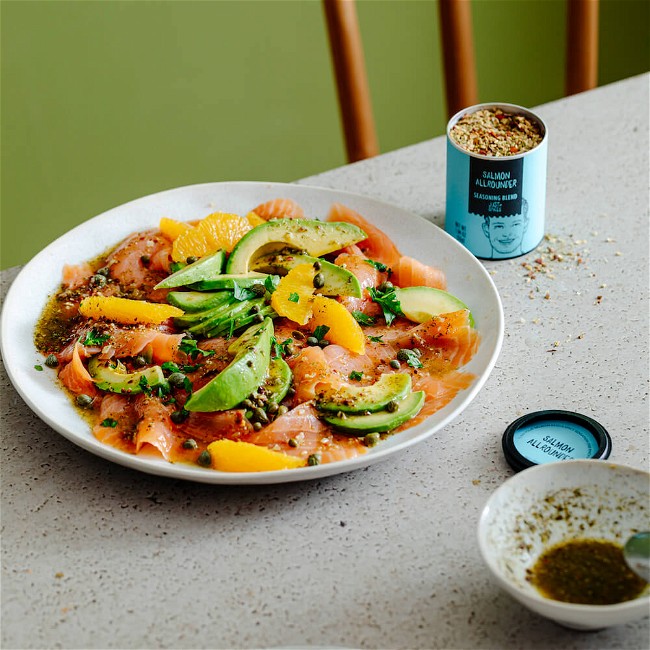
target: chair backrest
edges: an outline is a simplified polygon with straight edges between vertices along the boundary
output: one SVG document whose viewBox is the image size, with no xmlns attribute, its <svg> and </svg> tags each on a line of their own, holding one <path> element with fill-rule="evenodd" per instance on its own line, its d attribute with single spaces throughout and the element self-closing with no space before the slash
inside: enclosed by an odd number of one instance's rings
<svg viewBox="0 0 650 650">
<path fill-rule="evenodd" d="M 355 0 L 322 0 L 326 20 L 348 160 L 353 162 L 377 155 L 379 150 L 356 8 Z M 478 103 L 478 97 L 470 0 L 438 0 L 442 51 L 443 57 L 447 113 L 450 117 L 463 108 Z M 598 0 L 567 0 L 566 95 L 594 88 L 597 84 L 598 40 Z"/>
</svg>

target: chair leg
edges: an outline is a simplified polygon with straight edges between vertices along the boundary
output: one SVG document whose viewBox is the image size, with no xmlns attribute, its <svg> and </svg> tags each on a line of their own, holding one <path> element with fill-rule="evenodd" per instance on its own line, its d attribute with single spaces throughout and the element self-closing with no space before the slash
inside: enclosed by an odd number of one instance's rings
<svg viewBox="0 0 650 650">
<path fill-rule="evenodd" d="M 442 46 L 448 118 L 464 108 L 478 103 L 477 79 L 475 61 L 470 0 L 439 0 L 438 5 L 439 9 L 441 41 Z"/>
<path fill-rule="evenodd" d="M 337 86 L 338 98 L 346 145 L 348 161 L 353 162 L 377 155 L 379 149 L 372 109 L 369 87 L 367 79 L 364 56 L 355 4 L 354 0 L 323 0 L 323 6 L 327 24 L 331 54 Z"/>
<path fill-rule="evenodd" d="M 599 13 L 599 0 L 567 0 L 567 36 L 566 59 L 566 94 L 571 95 L 597 87 L 598 67 Z"/>
</svg>

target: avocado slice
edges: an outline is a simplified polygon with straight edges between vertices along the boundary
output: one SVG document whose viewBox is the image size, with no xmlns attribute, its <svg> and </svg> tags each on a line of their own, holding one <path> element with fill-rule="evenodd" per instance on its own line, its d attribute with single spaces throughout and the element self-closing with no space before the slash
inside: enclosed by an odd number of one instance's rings
<svg viewBox="0 0 650 650">
<path fill-rule="evenodd" d="M 418 323 L 423 323 L 430 320 L 435 316 L 460 310 L 469 310 L 466 304 L 452 294 L 442 290 L 430 287 L 407 287 L 394 290 L 400 303 L 402 311 L 408 319 Z M 470 311 L 469 322 L 470 326 L 474 327 L 474 320 Z"/>
<path fill-rule="evenodd" d="M 199 259 L 199 260 L 184 267 L 170 275 L 154 287 L 155 289 L 164 288 L 172 288 L 182 286 L 186 286 L 203 280 L 210 279 L 214 276 L 220 274 L 225 261 L 225 253 L 222 249 L 215 252 Z"/>
<path fill-rule="evenodd" d="M 289 247 L 299 251 L 305 251 L 310 255 L 318 257 L 355 243 L 367 238 L 366 233 L 356 225 L 340 222 L 322 222 L 317 220 L 299 219 L 280 219 L 270 221 L 255 227 L 241 238 L 231 253 L 226 266 L 226 274 L 245 274 L 251 269 L 258 258 L 278 250 Z"/>
<path fill-rule="evenodd" d="M 269 365 L 268 374 L 264 382 L 264 386 L 267 390 L 268 402 L 278 404 L 284 399 L 291 385 L 293 377 L 292 371 L 284 359 L 280 357 L 272 358 Z"/>
<path fill-rule="evenodd" d="M 368 415 L 351 415 L 346 417 L 332 416 L 321 416 L 324 421 L 333 426 L 340 432 L 348 435 L 360 437 L 372 432 L 387 432 L 397 427 L 418 414 L 424 404 L 425 398 L 425 391 L 417 391 L 410 394 L 400 402 L 397 410 L 393 412 L 385 410 L 375 412 Z"/>
<path fill-rule="evenodd" d="M 245 331 L 235 347 L 231 344 L 230 348 L 236 353 L 230 364 L 207 384 L 193 394 L 183 407 L 188 411 L 195 412 L 206 412 L 221 411 L 233 408 L 260 386 L 268 370 L 270 360 L 271 342 L 271 337 L 273 333 L 273 326 L 271 318 L 266 318 L 263 322 L 254 325 Z"/>
<path fill-rule="evenodd" d="M 411 376 L 403 373 L 393 373 L 391 374 L 383 374 L 374 384 L 367 386 L 358 386 L 346 385 L 336 389 L 329 387 L 316 394 L 316 405 L 320 410 L 348 413 L 363 411 L 378 411 L 383 409 L 390 401 L 403 399 L 411 390 Z"/>
<path fill-rule="evenodd" d="M 267 275 L 266 273 L 251 272 L 244 274 L 225 274 L 217 276 L 192 284 L 192 288 L 200 291 L 224 289 L 233 289 L 235 284 L 242 288 L 249 288 L 255 284 L 259 284 L 263 285 Z"/>
<path fill-rule="evenodd" d="M 181 308 L 185 313 L 194 313 L 204 311 L 213 308 L 230 301 L 233 295 L 227 291 L 206 292 L 194 291 L 172 291 L 167 294 L 167 301 L 174 306 Z"/>
<path fill-rule="evenodd" d="M 155 366 L 132 373 L 127 373 L 124 365 L 118 361 L 114 364 L 100 361 L 97 355 L 89 360 L 88 371 L 96 385 L 100 390 L 123 394 L 135 394 L 143 392 L 143 386 L 155 387 L 160 386 L 168 389 L 168 383 L 160 366 Z"/>
<path fill-rule="evenodd" d="M 312 264 L 319 262 L 324 280 L 323 288 L 317 288 L 316 293 L 331 296 L 344 295 L 342 296 L 362 297 L 362 292 L 360 284 L 356 276 L 346 269 L 319 258 L 300 253 L 292 253 L 284 251 L 265 255 L 257 259 L 253 264 L 254 269 L 265 273 L 283 275 L 299 264 Z"/>
</svg>

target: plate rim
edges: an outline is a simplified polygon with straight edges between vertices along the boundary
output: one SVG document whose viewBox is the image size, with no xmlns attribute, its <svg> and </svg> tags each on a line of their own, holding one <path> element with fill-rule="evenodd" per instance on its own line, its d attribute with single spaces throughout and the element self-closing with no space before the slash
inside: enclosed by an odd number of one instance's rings
<svg viewBox="0 0 650 650">
<path fill-rule="evenodd" d="M 91 217 L 62 234 L 34 255 L 20 270 L 7 290 L 0 318 L 0 350 L 6 371 L 12 385 L 33 413 L 49 426 L 75 445 L 93 454 L 127 468 L 147 474 L 201 483 L 225 485 L 247 485 L 276 484 L 312 480 L 350 472 L 386 460 L 410 447 L 423 442 L 461 415 L 474 399 L 489 378 L 501 351 L 504 337 L 504 317 L 502 301 L 494 282 L 482 263 L 450 235 L 434 223 L 398 205 L 359 193 L 311 184 L 264 181 L 214 181 L 169 188 L 136 198 Z M 225 188 L 230 187 L 273 190 L 296 190 L 320 194 L 329 194 L 379 206 L 406 214 L 428 228 L 437 228 L 437 234 L 475 263 L 475 267 L 491 289 L 496 306 L 497 331 L 494 347 L 482 373 L 469 388 L 462 391 L 462 399 L 443 419 L 432 426 L 426 427 L 427 420 L 404 432 L 423 430 L 393 445 L 382 448 L 381 445 L 358 457 L 316 466 L 274 471 L 233 473 L 168 462 L 162 459 L 140 455 L 132 455 L 96 441 L 88 429 L 88 437 L 81 437 L 48 415 L 31 397 L 14 372 L 13 355 L 8 345 L 6 333 L 11 329 L 8 306 L 14 301 L 21 284 L 42 258 L 76 233 L 93 227 L 93 223 L 114 212 L 124 210 L 136 203 L 145 202 L 172 193 L 194 192 L 214 187 Z M 34 346 L 33 352 L 40 355 Z"/>
</svg>

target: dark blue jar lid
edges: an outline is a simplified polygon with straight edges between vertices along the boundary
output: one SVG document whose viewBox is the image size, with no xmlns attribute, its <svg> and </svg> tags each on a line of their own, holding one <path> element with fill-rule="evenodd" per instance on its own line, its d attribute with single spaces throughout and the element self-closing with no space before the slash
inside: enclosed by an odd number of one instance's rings
<svg viewBox="0 0 650 650">
<path fill-rule="evenodd" d="M 536 465 L 564 460 L 585 459 L 607 459 L 611 452 L 611 439 L 605 428 L 593 419 L 578 413 L 560 410 L 545 410 L 530 413 L 519 418 L 508 426 L 504 433 L 502 440 L 503 452 L 508 463 L 516 472 Z"/>
</svg>

